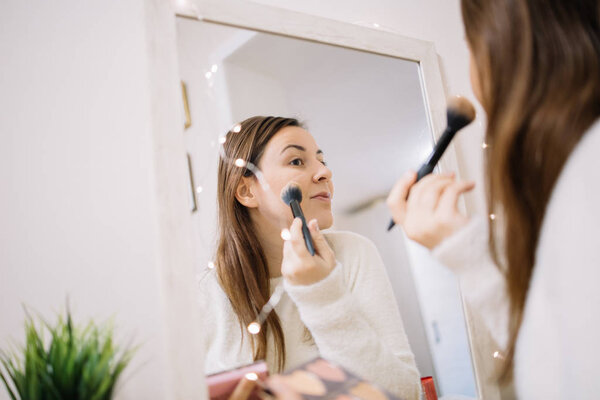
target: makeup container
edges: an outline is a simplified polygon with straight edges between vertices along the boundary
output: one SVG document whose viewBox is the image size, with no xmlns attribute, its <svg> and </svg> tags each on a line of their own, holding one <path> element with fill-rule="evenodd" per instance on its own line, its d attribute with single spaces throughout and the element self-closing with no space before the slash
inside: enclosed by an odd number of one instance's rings
<svg viewBox="0 0 600 400">
<path fill-rule="evenodd" d="M 211 400 L 228 400 L 239 382 L 243 377 L 250 373 L 255 373 L 258 379 L 263 381 L 267 379 L 268 375 L 267 365 L 264 361 L 260 361 L 253 364 L 222 372 L 206 376 L 206 381 L 209 391 L 209 396 Z M 248 400 L 260 400 L 259 390 L 257 387 L 250 396 Z"/>
<path fill-rule="evenodd" d="M 294 369 L 286 372 L 280 375 L 281 379 L 286 386 L 298 394 L 298 398 L 308 400 L 402 400 L 397 397 L 371 383 L 360 378 L 339 366 L 331 362 L 321 358 L 317 358 Z"/>
</svg>

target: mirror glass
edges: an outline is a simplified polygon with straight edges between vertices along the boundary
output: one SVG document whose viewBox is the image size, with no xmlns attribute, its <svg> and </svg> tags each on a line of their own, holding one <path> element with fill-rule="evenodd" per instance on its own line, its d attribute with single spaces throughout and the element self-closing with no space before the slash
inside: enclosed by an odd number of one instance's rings
<svg viewBox="0 0 600 400">
<path fill-rule="evenodd" d="M 216 240 L 216 182 L 220 140 L 236 123 L 254 115 L 269 115 L 295 117 L 303 123 L 324 152 L 335 183 L 335 194 L 332 204 L 334 219 L 332 230 L 349 230 L 365 236 L 374 242 L 384 261 L 412 350 L 421 376 L 434 376 L 439 394 L 461 394 L 475 397 L 476 391 L 460 295 L 454 277 L 431 259 L 426 251 L 403 237 L 402 229 L 386 230 L 390 218 L 384 200 L 396 179 L 409 169 L 417 169 L 431 150 L 434 139 L 423 89 L 419 63 L 394 57 L 305 40 L 179 17 L 177 27 L 180 76 L 186 87 L 190 126 L 184 132 L 190 165 L 190 198 L 199 278 L 210 265 Z"/>
</svg>

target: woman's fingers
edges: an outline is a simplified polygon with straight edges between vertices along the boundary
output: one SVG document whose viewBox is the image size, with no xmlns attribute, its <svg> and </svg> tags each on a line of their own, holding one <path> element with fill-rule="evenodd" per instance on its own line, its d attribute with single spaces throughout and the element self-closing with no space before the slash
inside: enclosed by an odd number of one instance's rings
<svg viewBox="0 0 600 400">
<path fill-rule="evenodd" d="M 428 175 L 416 184 L 414 188 L 414 193 L 411 193 L 410 200 L 412 202 L 421 204 L 420 206 L 431 210 L 435 209 L 439 201 L 442 194 L 448 186 L 454 183 L 454 177 L 447 175 Z"/>
<path fill-rule="evenodd" d="M 318 226 L 318 222 L 315 218 L 308 223 L 309 228 L 313 241 L 317 255 L 321 257 L 326 261 L 328 266 L 332 268 L 335 266 L 335 257 L 329 245 L 324 236 L 320 230 Z"/>
<path fill-rule="evenodd" d="M 270 390 L 275 396 L 279 400 L 302 400 L 302 397 L 285 382 L 283 378 L 279 375 L 272 375 L 266 382 L 267 386 Z"/>
<path fill-rule="evenodd" d="M 256 385 L 256 381 L 250 380 L 244 376 L 239 382 L 231 396 L 230 395 L 229 400 L 247 400 L 251 394 L 253 390 Z"/>
<path fill-rule="evenodd" d="M 297 216 L 293 221 L 290 230 L 290 241 L 292 248 L 297 255 L 301 257 L 310 257 L 310 254 L 307 249 L 302 231 L 302 220 Z"/>
<path fill-rule="evenodd" d="M 281 274 L 292 284 L 308 285 L 319 281 L 328 275 L 335 266 L 335 256 L 329 246 L 324 237 L 316 225 L 316 220 L 309 224 L 309 231 L 311 231 L 316 252 L 314 256 L 311 256 L 307 249 L 301 229 L 302 221 L 298 218 L 293 221 L 290 230 L 290 240 L 286 240 L 284 244 Z"/>
<path fill-rule="evenodd" d="M 401 224 L 403 223 L 406 214 L 407 198 L 412 185 L 416 182 L 417 172 L 410 171 L 403 175 L 396 183 L 390 192 L 386 201 L 387 204 L 390 209 L 393 218 L 396 223 Z"/>
<path fill-rule="evenodd" d="M 388 198 L 388 204 L 393 213 L 395 221 L 402 225 L 407 236 L 413 240 L 431 249 L 466 224 L 469 220 L 457 211 L 457 201 L 459 196 L 475 187 L 473 182 L 456 182 L 453 174 L 436 175 L 432 174 L 409 186 L 410 180 L 406 176 L 401 179 Z M 406 187 L 410 188 L 408 200 L 398 197 L 407 194 Z"/>
<path fill-rule="evenodd" d="M 446 188 L 443 193 L 439 201 L 438 207 L 438 211 L 445 214 L 450 215 L 448 214 L 458 213 L 457 204 L 459 196 L 462 194 L 472 190 L 475 186 L 475 182 L 471 181 L 464 182 L 456 182 Z"/>
</svg>

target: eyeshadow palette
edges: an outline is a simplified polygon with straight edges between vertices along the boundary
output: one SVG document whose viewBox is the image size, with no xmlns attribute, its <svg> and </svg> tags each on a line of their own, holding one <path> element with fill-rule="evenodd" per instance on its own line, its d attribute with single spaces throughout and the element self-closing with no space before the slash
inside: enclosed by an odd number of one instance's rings
<svg viewBox="0 0 600 400">
<path fill-rule="evenodd" d="M 231 370 L 210 375 L 206 377 L 207 384 L 209 391 L 209 396 L 211 400 L 228 400 L 239 382 L 247 373 L 255 373 L 257 378 L 262 380 L 266 379 L 268 375 L 267 366 L 264 361 L 258 361 L 258 362 Z M 260 400 L 257 389 L 250 395 L 249 400 Z"/>
<path fill-rule="evenodd" d="M 378 387 L 360 378 L 339 366 L 320 357 L 304 364 L 299 367 L 281 374 L 282 381 L 302 398 L 306 400 L 400 400 L 401 399 Z"/>
</svg>

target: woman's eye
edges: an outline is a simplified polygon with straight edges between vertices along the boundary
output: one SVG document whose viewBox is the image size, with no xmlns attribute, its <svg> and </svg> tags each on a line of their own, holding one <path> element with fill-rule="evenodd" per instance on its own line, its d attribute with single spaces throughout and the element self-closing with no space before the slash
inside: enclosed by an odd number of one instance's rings
<svg viewBox="0 0 600 400">
<path fill-rule="evenodd" d="M 327 166 L 327 162 L 323 160 L 319 161 L 325 166 Z"/>
<path fill-rule="evenodd" d="M 294 159 L 290 162 L 290 165 L 299 166 L 303 165 L 303 163 L 302 159 L 298 158 Z"/>
</svg>

